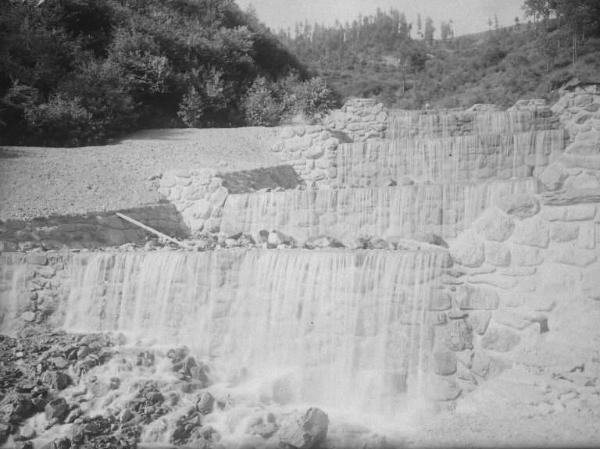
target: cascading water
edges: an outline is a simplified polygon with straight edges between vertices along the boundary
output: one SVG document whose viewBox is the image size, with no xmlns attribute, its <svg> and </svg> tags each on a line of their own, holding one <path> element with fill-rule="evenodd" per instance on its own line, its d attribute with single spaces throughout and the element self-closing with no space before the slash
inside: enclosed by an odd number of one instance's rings
<svg viewBox="0 0 600 449">
<path fill-rule="evenodd" d="M 166 252 L 74 255 L 70 264 L 73 282 L 69 298 L 65 305 L 65 329 L 80 332 L 117 331 L 158 344 L 186 344 L 213 366 L 218 378 L 225 379 L 245 368 L 251 377 L 263 379 L 282 379 L 289 384 L 288 396 L 293 403 L 321 404 L 333 408 L 393 415 L 407 398 L 418 396 L 423 392 L 428 356 L 432 343 L 432 330 L 428 323 L 427 310 L 431 289 L 438 287 L 442 270 L 448 256 L 443 252 L 331 251 L 290 251 L 241 250 L 200 253 Z"/>
<path fill-rule="evenodd" d="M 390 111 L 388 122 L 388 127 L 386 135 L 387 139 L 400 139 L 419 136 L 432 137 L 445 137 L 472 134 L 511 134 L 543 129 L 549 129 L 552 125 L 551 120 L 545 118 L 537 117 L 535 112 L 527 110 L 507 111 L 483 111 L 445 110 L 438 111 L 402 110 Z"/>
<path fill-rule="evenodd" d="M 337 165 L 338 181 L 340 185 L 356 187 L 371 185 L 378 186 L 391 179 L 399 181 L 404 177 L 409 177 L 415 182 L 472 181 L 483 179 L 498 178 L 505 179 L 530 177 L 531 171 L 548 164 L 551 157 L 563 152 L 565 137 L 563 130 L 544 130 L 517 134 L 497 135 L 475 135 L 439 138 L 421 138 L 348 144 L 340 146 L 337 152 Z"/>
<path fill-rule="evenodd" d="M 276 229 L 302 241 L 310 237 L 323 234 L 343 240 L 360 236 L 399 236 L 408 237 L 420 232 L 433 232 L 446 237 L 452 237 L 472 223 L 484 210 L 492 205 L 502 196 L 515 193 L 537 193 L 537 184 L 532 178 L 476 184 L 424 184 L 408 186 L 383 188 L 349 188 L 333 190 L 306 190 L 230 195 L 224 207 L 221 229 L 228 234 L 246 232 L 255 235 L 262 229 Z"/>
<path fill-rule="evenodd" d="M 25 258 L 23 254 L 15 253 L 4 253 L 0 255 L 0 330 L 7 333 L 11 332 L 20 308 L 29 300 L 22 297 L 30 293 L 26 289 L 27 275 L 30 270 L 25 262 Z"/>
</svg>

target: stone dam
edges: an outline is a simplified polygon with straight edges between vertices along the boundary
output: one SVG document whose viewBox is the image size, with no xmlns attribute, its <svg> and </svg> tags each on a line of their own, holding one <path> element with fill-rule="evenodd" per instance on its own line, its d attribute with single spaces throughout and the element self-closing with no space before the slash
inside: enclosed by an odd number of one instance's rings
<svg viewBox="0 0 600 449">
<path fill-rule="evenodd" d="M 528 405 L 541 417 L 577 407 L 600 411 L 600 95 L 588 91 L 566 92 L 552 108 L 540 100 L 521 101 L 507 111 L 483 104 L 464 110 L 389 111 L 369 100 L 352 100 L 318 125 L 282 127 L 271 151 L 281 159 L 281 165 L 232 173 L 199 167 L 162 173 L 159 188 L 161 203 L 135 209 L 66 217 L 40 217 L 30 221 L 8 220 L 0 225 L 0 332 L 29 342 L 13 356 L 53 374 L 40 409 L 46 418 L 18 411 L 9 389 L 20 384 L 19 396 L 36 395 L 4 371 L 0 399 L 0 438 L 22 447 L 28 440 L 75 445 L 96 437 L 88 428 L 101 422 L 132 444 L 157 444 L 190 447 L 351 447 L 350 440 L 334 440 L 334 423 L 357 418 L 376 427 L 392 428 L 422 410 L 453 411 L 490 388 L 505 373 L 519 370 L 554 379 Z M 145 231 L 113 215 L 119 211 L 184 242 L 184 249 L 158 243 Z M 368 431 L 349 431 L 356 447 L 391 447 Z M 77 438 L 54 431 L 52 425 L 75 426 Z M 111 350 L 80 341 L 92 335 Z M 57 413 L 53 404 L 65 397 L 65 411 Z M 71 378 L 64 386 L 56 384 L 58 374 Z M 69 350 L 84 345 L 91 355 Z"/>
</svg>

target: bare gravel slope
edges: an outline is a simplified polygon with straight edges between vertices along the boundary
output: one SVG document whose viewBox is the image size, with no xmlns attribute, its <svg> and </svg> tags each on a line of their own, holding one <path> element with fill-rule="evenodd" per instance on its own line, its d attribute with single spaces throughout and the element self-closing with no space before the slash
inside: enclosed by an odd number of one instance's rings
<svg viewBox="0 0 600 449">
<path fill-rule="evenodd" d="M 277 165 L 281 162 L 269 150 L 275 137 L 276 128 L 251 128 L 223 129 L 175 129 L 143 131 L 112 145 L 76 148 L 5 147 L 0 149 L 0 219 L 27 219 L 55 214 L 62 215 L 79 214 L 92 211 L 117 210 L 155 203 L 158 199 L 156 184 L 151 178 L 169 169 L 206 168 L 217 168 L 227 170 L 238 170 Z"/>
</svg>

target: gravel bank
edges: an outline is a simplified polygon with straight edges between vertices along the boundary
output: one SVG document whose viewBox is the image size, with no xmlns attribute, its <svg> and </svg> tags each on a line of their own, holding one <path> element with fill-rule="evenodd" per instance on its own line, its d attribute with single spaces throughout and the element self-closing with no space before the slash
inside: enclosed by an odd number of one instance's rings
<svg viewBox="0 0 600 449">
<path fill-rule="evenodd" d="M 154 203 L 158 200 L 156 184 L 151 178 L 169 169 L 201 168 L 217 168 L 225 170 L 238 170 L 277 165 L 281 162 L 269 149 L 275 139 L 276 129 L 255 127 L 230 129 L 174 129 L 142 131 L 112 145 L 74 148 L 5 147 L 0 149 L 0 219 L 27 219 L 52 215 L 69 215 L 97 211 L 116 210 L 136 207 Z"/>
</svg>

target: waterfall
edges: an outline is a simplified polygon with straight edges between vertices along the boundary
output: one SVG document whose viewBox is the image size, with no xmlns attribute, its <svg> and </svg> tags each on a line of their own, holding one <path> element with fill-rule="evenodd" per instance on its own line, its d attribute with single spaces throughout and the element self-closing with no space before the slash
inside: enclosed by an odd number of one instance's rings
<svg viewBox="0 0 600 449">
<path fill-rule="evenodd" d="M 531 131 L 537 129 L 549 129 L 552 124 L 550 120 L 537 117 L 535 112 L 527 110 L 507 111 L 483 111 L 479 112 L 459 110 L 420 111 L 416 110 L 396 110 L 390 112 L 388 121 L 387 138 L 392 139 L 399 139 L 418 136 L 433 137 L 444 137 L 471 134 L 511 134 Z"/>
<path fill-rule="evenodd" d="M 26 287 L 28 275 L 31 271 L 25 262 L 25 255 L 17 253 L 0 253 L 0 330 L 4 333 L 11 333 L 15 325 L 18 314 L 23 311 L 29 300 L 29 291 Z"/>
<path fill-rule="evenodd" d="M 408 177 L 417 182 L 474 181 L 495 178 L 505 179 L 531 177 L 531 170 L 548 165 L 551 156 L 561 153 L 564 147 L 565 137 L 563 130 L 545 130 L 514 134 L 473 135 L 438 138 L 406 138 L 393 141 L 377 141 L 341 145 L 337 152 L 337 163 L 338 181 L 340 185 L 357 187 L 372 185 L 377 186 L 392 179 L 400 182 L 403 177 Z"/>
<path fill-rule="evenodd" d="M 224 207 L 221 228 L 227 234 L 246 232 L 255 235 L 262 229 L 276 229 L 302 241 L 312 236 L 324 234 L 341 240 L 359 236 L 396 236 L 409 237 L 419 232 L 433 232 L 446 237 L 452 237 L 470 225 L 484 210 L 492 205 L 502 196 L 514 193 L 537 193 L 537 183 L 533 178 L 474 184 L 422 184 L 409 186 L 382 188 L 348 188 L 332 190 L 299 190 L 279 192 L 267 192 L 229 196 Z"/>
<path fill-rule="evenodd" d="M 292 401 L 392 415 L 407 397 L 419 396 L 423 391 L 428 358 L 432 343 L 432 328 L 428 323 L 427 306 L 431 289 L 437 287 L 447 256 L 445 252 L 319 251 L 290 250 L 286 251 L 240 250 L 208 252 L 95 253 L 74 255 L 71 262 L 73 284 L 65 309 L 65 328 L 73 332 L 119 331 L 160 344 L 188 344 L 201 357 L 208 359 L 221 379 L 243 369 L 260 379 L 284 376 L 291 380 Z"/>
</svg>

